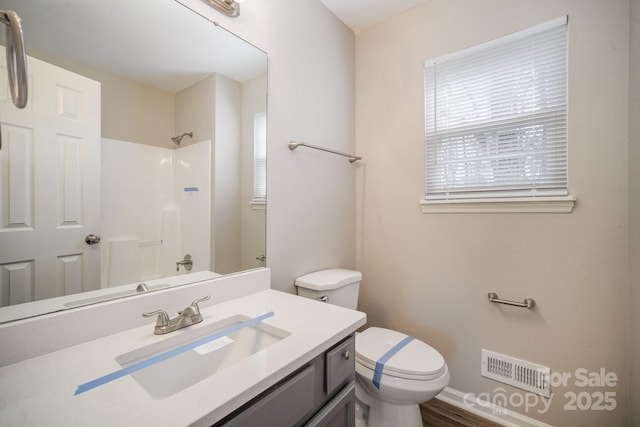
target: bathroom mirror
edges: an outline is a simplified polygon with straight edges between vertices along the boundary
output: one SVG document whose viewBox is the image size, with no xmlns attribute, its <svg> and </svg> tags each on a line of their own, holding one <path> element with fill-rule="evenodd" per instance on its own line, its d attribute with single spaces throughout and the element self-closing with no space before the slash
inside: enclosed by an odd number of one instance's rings
<svg viewBox="0 0 640 427">
<path fill-rule="evenodd" d="M 22 21 L 29 68 L 29 100 L 26 108 L 18 111 L 9 101 L 4 54 L 4 32 L 0 30 L 0 119 L 2 126 L 2 146 L 0 153 L 0 323 L 211 278 L 265 266 L 265 202 L 267 54 L 174 0 L 0 0 L 0 10 L 16 10 Z"/>
</svg>

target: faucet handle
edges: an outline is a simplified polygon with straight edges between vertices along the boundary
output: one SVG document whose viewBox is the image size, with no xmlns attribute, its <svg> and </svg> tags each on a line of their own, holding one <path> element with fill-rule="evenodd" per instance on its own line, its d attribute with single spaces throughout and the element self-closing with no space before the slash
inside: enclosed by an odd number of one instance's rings
<svg viewBox="0 0 640 427">
<path fill-rule="evenodd" d="M 199 314 L 200 314 L 199 309 L 198 303 L 206 301 L 210 299 L 210 295 L 208 295 L 204 297 L 199 299 L 194 300 L 191 304 L 191 307 L 196 315 Z"/>
<path fill-rule="evenodd" d="M 163 327 L 168 325 L 169 323 L 169 317 L 165 310 L 157 310 L 152 312 L 142 314 L 143 317 L 153 317 L 154 315 L 158 315 L 156 326 L 158 326 Z"/>
</svg>

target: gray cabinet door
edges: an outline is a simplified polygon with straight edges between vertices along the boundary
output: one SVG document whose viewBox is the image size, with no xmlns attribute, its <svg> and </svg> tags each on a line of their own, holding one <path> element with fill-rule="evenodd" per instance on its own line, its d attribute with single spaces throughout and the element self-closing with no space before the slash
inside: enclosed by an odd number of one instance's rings
<svg viewBox="0 0 640 427">
<path fill-rule="evenodd" d="M 248 427 L 252 426 L 271 427 L 293 426 L 314 408 L 314 366 L 309 366 L 267 394 L 228 422 L 223 426 L 236 427 Z"/>
<path fill-rule="evenodd" d="M 325 353 L 325 365 L 326 369 L 325 378 L 325 392 L 330 395 L 335 391 L 339 390 L 343 385 L 355 379 L 354 366 L 355 354 L 355 337 L 351 337 Z"/>
<path fill-rule="evenodd" d="M 344 387 L 324 408 L 305 425 L 305 427 L 355 427 L 355 381 Z"/>
</svg>

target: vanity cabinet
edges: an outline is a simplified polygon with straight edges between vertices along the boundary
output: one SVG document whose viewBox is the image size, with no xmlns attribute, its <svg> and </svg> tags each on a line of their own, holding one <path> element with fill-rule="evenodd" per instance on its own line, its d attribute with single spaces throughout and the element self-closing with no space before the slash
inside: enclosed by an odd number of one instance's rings
<svg viewBox="0 0 640 427">
<path fill-rule="evenodd" d="M 271 387 L 213 426 L 272 427 L 304 426 L 315 427 L 355 427 L 355 336 L 350 335 L 300 368 L 295 372 Z"/>
</svg>

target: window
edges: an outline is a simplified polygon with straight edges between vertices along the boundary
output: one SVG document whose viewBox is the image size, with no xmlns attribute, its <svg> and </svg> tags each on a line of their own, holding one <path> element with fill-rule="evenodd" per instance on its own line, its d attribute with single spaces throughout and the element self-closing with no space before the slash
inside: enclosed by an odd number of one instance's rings
<svg viewBox="0 0 640 427">
<path fill-rule="evenodd" d="M 254 116 L 254 172 L 252 205 L 264 205 L 266 202 L 266 122 L 267 124 L 266 113 L 259 113 Z"/>
<path fill-rule="evenodd" d="M 522 201 L 528 199 L 567 196 L 567 16 L 514 34 L 433 60 L 425 61 L 425 111 L 426 201 L 422 204 L 449 202 L 515 199 Z"/>
</svg>

